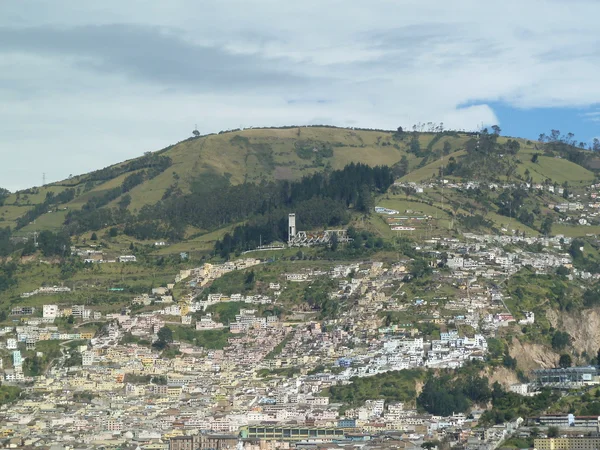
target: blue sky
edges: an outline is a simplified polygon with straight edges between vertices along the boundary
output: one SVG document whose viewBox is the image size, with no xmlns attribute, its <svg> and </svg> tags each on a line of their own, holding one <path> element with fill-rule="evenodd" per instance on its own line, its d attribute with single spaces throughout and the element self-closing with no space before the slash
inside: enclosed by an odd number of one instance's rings
<svg viewBox="0 0 600 450">
<path fill-rule="evenodd" d="M 559 129 L 562 134 L 573 133 L 578 142 L 582 141 L 589 144 L 595 138 L 600 136 L 600 122 L 594 114 L 599 108 L 590 107 L 584 108 L 565 108 L 567 107 L 521 109 L 512 107 L 501 103 L 491 103 L 489 105 L 495 113 L 501 126 L 503 136 L 507 135 L 532 139 L 537 139 L 540 133 L 549 134 L 551 129 Z"/>
<path fill-rule="evenodd" d="M 445 0 L 305 0 L 301 2 L 274 0 L 142 0 L 87 2 L 77 0 L 0 1 L 0 186 L 13 190 L 40 184 L 43 172 L 49 182 L 90 171 L 161 148 L 190 136 L 196 123 L 203 134 L 240 127 L 321 124 L 393 129 L 421 122 L 444 122 L 445 128 L 473 130 L 480 124 L 499 124 L 506 134 L 534 138 L 554 127 L 588 141 L 599 135 L 600 71 L 600 34 L 597 30 L 600 2 L 593 0 L 505 0 L 501 1 L 462 0 L 456 3 Z"/>
</svg>

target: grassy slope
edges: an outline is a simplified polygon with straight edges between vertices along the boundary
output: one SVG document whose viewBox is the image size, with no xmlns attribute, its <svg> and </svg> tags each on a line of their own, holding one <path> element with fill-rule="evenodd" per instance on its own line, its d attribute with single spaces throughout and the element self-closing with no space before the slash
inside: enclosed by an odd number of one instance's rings
<svg viewBox="0 0 600 450">
<path fill-rule="evenodd" d="M 534 144 L 528 144 L 526 140 L 518 139 L 521 147 L 517 157 L 521 161 L 518 166 L 517 173 L 523 176 L 528 169 L 535 182 L 541 182 L 548 179 L 561 184 L 566 181 L 572 186 L 589 184 L 594 178 L 594 174 L 590 171 L 576 164 L 564 159 L 542 156 L 539 157 L 538 163 L 532 163 L 531 158 L 536 153 L 541 153 L 539 150 L 535 149 Z M 416 182 L 423 181 L 432 178 L 433 173 L 437 176 L 439 167 L 443 164 L 441 160 L 437 160 L 421 168 L 415 170 L 405 176 L 402 180 Z M 464 151 L 460 151 L 443 158 L 445 164 L 451 155 L 457 158 L 464 155 Z M 499 142 L 505 142 L 507 138 L 500 138 Z M 453 138 L 445 138 L 452 143 Z M 454 144 L 452 148 L 457 148 Z M 462 138 L 464 142 L 467 139 Z"/>
<path fill-rule="evenodd" d="M 450 157 L 453 157 L 457 159 L 465 154 L 465 151 L 460 150 L 433 162 L 423 167 L 416 169 L 408 174 L 402 178 L 402 181 L 414 182 L 418 182 L 432 178 L 435 175 L 437 178 L 439 168 L 443 165 L 447 165 Z"/>
<path fill-rule="evenodd" d="M 383 164 L 392 165 L 399 161 L 405 153 L 406 142 L 400 142 L 401 150 L 394 148 L 395 141 L 390 133 L 371 131 L 360 131 L 322 127 L 284 129 L 253 129 L 208 136 L 183 142 L 163 153 L 172 159 L 173 165 L 154 179 L 148 181 L 130 191 L 132 199 L 130 210 L 137 210 L 146 204 L 153 204 L 160 200 L 168 187 L 175 183 L 185 192 L 189 190 L 190 182 L 203 173 L 229 174 L 234 184 L 250 181 L 281 179 L 295 179 L 322 169 L 324 166 L 316 167 L 311 160 L 300 159 L 295 151 L 295 143 L 299 140 L 333 143 L 334 157 L 324 159 L 324 163 L 329 162 L 334 169 L 343 167 L 350 162 L 361 162 L 373 165 Z M 8 226 L 14 226 L 15 220 L 29 208 L 44 201 L 47 191 L 58 193 L 70 187 L 79 190 L 77 197 L 65 206 L 71 209 L 79 209 L 87 200 L 121 184 L 127 173 L 97 185 L 87 192 L 82 192 L 87 179 L 85 175 L 38 188 L 37 193 L 12 195 L 0 209 L 0 222 Z M 49 229 L 55 229 L 59 225 L 56 215 L 44 214 L 27 231 Z M 258 157 L 253 145 L 269 145 L 272 150 L 273 165 Z M 232 141 L 236 136 L 247 138 L 249 146 Z M 420 139 L 425 147 L 433 135 L 423 135 Z M 409 160 L 415 159 L 408 154 Z M 117 199 L 110 206 L 116 205 Z"/>
<path fill-rule="evenodd" d="M 469 137 L 464 135 L 444 137 L 435 142 L 433 149 L 441 149 L 446 141 L 450 143 L 452 154 L 418 169 L 420 159 L 406 152 L 409 141 L 408 137 L 401 141 L 394 140 L 392 133 L 321 127 L 303 127 L 286 129 L 253 129 L 208 136 L 183 142 L 162 153 L 172 159 L 173 165 L 155 178 L 136 187 L 129 192 L 132 198 L 130 208 L 133 212 L 146 204 L 153 204 L 160 200 L 168 187 L 175 184 L 185 192 L 189 190 L 190 182 L 203 173 L 229 174 L 232 183 L 279 179 L 296 179 L 319 170 L 323 170 L 324 166 L 316 167 L 312 160 L 301 159 L 296 153 L 295 145 L 299 140 L 331 143 L 334 156 L 325 159 L 323 164 L 328 163 L 335 169 L 340 168 L 351 162 L 394 165 L 406 154 L 412 172 L 402 179 L 406 181 L 421 181 L 432 177 L 450 156 L 459 157 L 463 155 L 462 147 Z M 14 226 L 15 220 L 33 205 L 42 203 L 48 191 L 58 193 L 71 186 L 79 191 L 75 199 L 64 206 L 70 209 L 79 209 L 87 200 L 121 184 L 127 173 L 93 187 L 89 192 L 82 192 L 88 176 L 84 175 L 58 183 L 41 187 L 36 194 L 11 194 L 4 207 L 0 207 L 0 226 Z M 531 163 L 531 156 L 538 151 L 524 140 L 520 140 L 521 146 L 518 173 L 523 174 L 528 169 L 536 182 L 549 178 L 560 183 L 565 181 L 574 186 L 593 180 L 593 173 L 575 164 L 563 159 L 540 157 L 537 164 Z M 48 229 L 55 230 L 60 227 L 67 211 L 47 212 L 21 231 L 26 232 Z M 213 236 L 195 238 L 198 249 L 213 245 L 212 241 L 222 235 L 222 230 Z M 256 148 L 262 146 L 272 149 L 272 163 L 259 156 Z M 430 133 L 421 133 L 419 139 L 422 149 L 426 148 L 435 135 Z M 114 206 L 120 199 L 116 199 L 109 206 Z M 165 249 L 160 252 L 170 252 L 176 249 Z M 240 141 L 239 137 L 246 139 L 248 144 Z"/>
</svg>

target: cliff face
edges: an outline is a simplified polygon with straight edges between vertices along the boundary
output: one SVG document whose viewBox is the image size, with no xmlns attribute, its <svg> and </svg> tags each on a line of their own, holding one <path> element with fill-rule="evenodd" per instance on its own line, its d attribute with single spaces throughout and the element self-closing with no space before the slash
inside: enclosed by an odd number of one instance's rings
<svg viewBox="0 0 600 450">
<path fill-rule="evenodd" d="M 508 389 L 510 385 L 520 383 L 514 371 L 504 367 L 496 367 L 487 372 L 482 374 L 488 377 L 490 386 L 497 382 L 501 384 L 505 389 Z"/>
<path fill-rule="evenodd" d="M 554 328 L 565 331 L 571 336 L 573 348 L 580 354 L 585 351 L 591 356 L 595 356 L 600 348 L 600 308 L 593 308 L 567 314 L 552 310 L 546 311 L 546 316 Z"/>
<path fill-rule="evenodd" d="M 550 309 L 545 312 L 548 320 L 555 329 L 567 332 L 571 337 L 572 349 L 581 355 L 585 351 L 591 357 L 596 355 L 600 346 L 600 308 L 594 308 L 570 313 L 566 313 Z M 526 373 L 532 369 L 553 367 L 557 365 L 560 353 L 555 351 L 549 346 L 526 342 L 521 342 L 514 337 L 510 343 L 510 355 L 517 359 L 518 367 Z M 573 357 L 574 364 L 586 364 L 586 360 Z M 568 353 L 572 350 L 564 350 Z"/>
<path fill-rule="evenodd" d="M 539 344 L 526 342 L 524 344 L 514 337 L 510 343 L 510 354 L 512 357 L 517 359 L 517 364 L 519 369 L 523 370 L 526 374 L 530 371 L 537 368 L 546 368 L 555 367 L 558 361 L 559 355 L 556 353 L 549 347 Z"/>
</svg>

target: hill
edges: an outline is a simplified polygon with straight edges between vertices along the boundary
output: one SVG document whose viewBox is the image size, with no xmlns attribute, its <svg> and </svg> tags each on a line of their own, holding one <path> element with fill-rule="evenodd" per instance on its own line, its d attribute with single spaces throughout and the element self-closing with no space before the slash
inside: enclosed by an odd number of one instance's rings
<svg viewBox="0 0 600 450">
<path fill-rule="evenodd" d="M 586 161 L 571 157 L 571 148 L 492 135 L 477 136 L 471 133 L 444 132 L 426 133 L 336 128 L 315 126 L 240 130 L 190 138 L 161 150 L 90 173 L 73 177 L 63 181 L 14 193 L 5 198 L 0 209 L 0 224 L 10 227 L 15 235 L 25 236 L 44 230 L 60 231 L 80 212 L 96 211 L 96 222 L 104 221 L 106 226 L 71 226 L 70 233 L 76 237 L 89 238 L 92 231 L 106 233 L 116 225 L 123 232 L 126 223 L 139 222 L 141 212 L 147 212 L 144 222 L 149 222 L 148 215 L 161 216 L 155 205 L 171 203 L 177 198 L 194 194 L 213 195 L 228 186 L 298 180 L 317 173 L 340 170 L 350 163 L 361 163 L 371 166 L 383 165 L 392 167 L 394 174 L 404 182 L 421 182 L 434 179 L 442 174 L 450 180 L 472 179 L 527 180 L 533 183 L 550 182 L 569 185 L 571 189 L 591 184 L 595 174 L 584 166 Z M 185 239 L 195 249 L 208 249 L 240 220 L 236 219 L 218 226 L 186 225 L 178 233 L 178 240 Z M 441 210 L 441 229 L 450 228 L 455 222 L 448 216 L 456 213 L 473 214 L 477 210 L 460 207 L 465 201 L 458 194 L 441 193 L 425 200 Z M 160 232 L 142 234 L 120 233 L 114 244 L 123 246 L 160 237 Z M 379 235 L 389 237 L 388 227 L 371 221 L 369 226 Z M 505 225 L 494 208 L 487 212 L 498 230 Z M 485 148 L 486 136 L 493 141 L 494 151 Z M 519 230 L 528 233 L 537 233 L 526 225 Z M 177 245 L 178 250 L 187 249 L 184 243 Z"/>
</svg>

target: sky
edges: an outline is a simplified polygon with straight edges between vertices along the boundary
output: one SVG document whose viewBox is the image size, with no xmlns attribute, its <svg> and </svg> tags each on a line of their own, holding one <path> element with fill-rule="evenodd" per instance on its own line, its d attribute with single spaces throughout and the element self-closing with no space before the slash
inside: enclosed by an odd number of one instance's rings
<svg viewBox="0 0 600 450">
<path fill-rule="evenodd" d="M 351 127 L 394 129 L 422 122 L 442 122 L 445 128 L 472 130 L 497 123 L 506 135 L 534 138 L 552 128 L 574 133 L 579 141 L 589 142 L 600 134 L 600 35 L 597 31 L 600 3 L 596 0 L 459 0 L 304 0 L 300 2 L 281 0 L 127 0 L 82 1 L 78 0 L 1 0 L 0 11 L 0 187 L 14 190 L 42 184 L 43 174 L 48 183 L 93 170 L 161 148 L 189 137 L 196 124 L 202 134 L 242 127 L 323 124 Z"/>
</svg>

